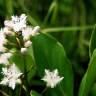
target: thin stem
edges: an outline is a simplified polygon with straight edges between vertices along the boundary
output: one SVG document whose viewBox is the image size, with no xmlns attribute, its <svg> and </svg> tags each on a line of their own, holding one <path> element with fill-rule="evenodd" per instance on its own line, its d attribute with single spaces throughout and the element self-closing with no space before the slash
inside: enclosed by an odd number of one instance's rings
<svg viewBox="0 0 96 96">
<path fill-rule="evenodd" d="M 5 96 L 10 96 L 8 94 L 1 90 L 0 89 L 0 93 L 1 93 Z"/>
<path fill-rule="evenodd" d="M 47 28 L 42 30 L 43 33 L 53 32 L 57 32 L 68 31 L 73 31 L 86 30 L 93 29 L 95 25 L 94 23 L 94 25 L 82 26 L 70 27 L 61 27 L 51 28 Z"/>
<path fill-rule="evenodd" d="M 21 48 L 21 45 L 19 39 L 16 37 L 17 42 L 20 48 Z"/>
<path fill-rule="evenodd" d="M 26 87 L 24 87 L 28 89 L 26 89 L 27 95 L 28 96 L 30 96 L 30 91 L 29 93 L 28 84 L 27 75 L 26 71 L 27 72 L 26 68 L 27 68 L 25 59 L 25 55 L 23 55 L 24 63 L 24 72 L 25 70 L 24 74 L 25 84 Z"/>
<path fill-rule="evenodd" d="M 25 86 L 23 84 L 22 87 L 25 91 L 26 93 L 27 91 L 27 90 Z"/>
<path fill-rule="evenodd" d="M 80 26 L 85 26 L 86 24 L 86 13 L 84 3 L 82 0 L 79 0 L 80 13 Z M 79 41 L 78 45 L 79 43 L 79 47 L 81 50 L 84 50 L 83 42 L 81 41 L 85 40 L 84 36 L 85 38 L 85 32 L 86 34 L 85 28 L 84 30 L 80 30 Z M 84 51 L 80 52 L 82 53 Z"/>
<path fill-rule="evenodd" d="M 45 87 L 43 91 L 40 93 L 43 94 L 47 91 L 48 87 Z"/>
<path fill-rule="evenodd" d="M 26 73 L 27 75 L 34 66 L 32 64 L 27 72 L 26 70 Z"/>
<path fill-rule="evenodd" d="M 19 96 L 21 95 L 21 89 L 22 85 L 20 85 L 20 89 Z"/>
</svg>

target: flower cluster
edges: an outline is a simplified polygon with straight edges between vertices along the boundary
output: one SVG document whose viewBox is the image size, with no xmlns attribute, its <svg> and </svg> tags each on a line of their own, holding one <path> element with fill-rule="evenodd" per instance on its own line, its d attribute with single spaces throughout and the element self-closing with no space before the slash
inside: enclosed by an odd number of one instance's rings
<svg viewBox="0 0 96 96">
<path fill-rule="evenodd" d="M 32 42 L 30 41 L 30 37 L 33 36 L 39 32 L 40 28 L 39 26 L 36 26 L 32 28 L 32 27 L 27 25 L 26 20 L 27 22 L 26 18 L 27 20 L 27 16 L 25 14 L 21 14 L 21 16 L 13 16 L 12 15 L 11 20 L 5 20 L 4 22 L 5 28 L 2 29 L 3 32 L 0 33 L 5 33 L 5 35 L 10 36 L 14 36 L 15 34 L 17 42 L 17 44 L 18 42 L 21 49 L 21 53 L 25 53 L 27 50 L 27 48 L 31 46 Z M 2 44 L 4 44 L 5 39 L 3 40 L 2 38 L 2 42 L 1 40 Z M 21 43 L 22 47 L 20 45 Z M 21 37 L 23 38 L 20 38 Z"/>
<path fill-rule="evenodd" d="M 4 22 L 4 26 L 5 24 L 4 28 L 1 29 L 0 34 L 0 64 L 3 64 L 5 67 L 2 68 L 2 73 L 4 76 L 4 77 L 0 83 L 0 84 L 9 86 L 10 87 L 13 89 L 15 88 L 16 84 L 20 84 L 21 82 L 20 76 L 23 74 L 17 67 L 15 63 L 11 61 L 10 63 L 10 60 L 11 56 L 15 55 L 14 54 L 14 49 L 16 53 L 17 52 L 18 52 L 22 54 L 23 55 L 27 52 L 28 48 L 32 45 L 32 40 L 31 42 L 30 37 L 35 35 L 38 34 L 40 27 L 38 26 L 33 27 L 29 26 L 28 26 L 26 21 L 27 17 L 25 14 L 21 14 L 20 16 L 13 16 L 12 15 L 11 20 L 5 20 Z M 45 76 L 41 79 L 44 80 L 46 82 L 48 87 L 54 88 L 64 77 L 60 77 L 58 74 L 58 70 L 56 68 L 54 71 L 50 72 L 49 70 L 45 69 Z"/>
<path fill-rule="evenodd" d="M 0 84 L 9 86 L 10 87 L 13 89 L 14 89 L 17 83 L 21 83 L 20 77 L 23 73 L 18 69 L 15 63 L 11 61 L 10 63 L 10 59 L 12 55 L 13 57 L 14 51 L 12 50 L 15 50 L 15 52 L 20 52 L 21 54 L 25 54 L 30 46 L 32 45 L 32 43 L 30 39 L 30 37 L 36 35 L 39 31 L 40 27 L 38 26 L 32 27 L 27 25 L 27 16 L 24 14 L 19 15 L 21 16 L 13 16 L 12 15 L 11 20 L 5 20 L 4 23 L 5 27 L 0 30 L 0 64 L 3 64 L 5 67 L 2 68 L 2 73 L 4 76 L 4 77 L 0 83 Z"/>
</svg>

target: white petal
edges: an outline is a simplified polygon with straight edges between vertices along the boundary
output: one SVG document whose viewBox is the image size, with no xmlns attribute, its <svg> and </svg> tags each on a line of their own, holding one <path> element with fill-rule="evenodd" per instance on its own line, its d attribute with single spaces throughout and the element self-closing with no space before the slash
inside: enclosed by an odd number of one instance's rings
<svg viewBox="0 0 96 96">
<path fill-rule="evenodd" d="M 14 90 L 15 88 L 15 83 L 16 85 L 15 79 L 10 79 L 9 86 L 10 87 Z"/>
</svg>

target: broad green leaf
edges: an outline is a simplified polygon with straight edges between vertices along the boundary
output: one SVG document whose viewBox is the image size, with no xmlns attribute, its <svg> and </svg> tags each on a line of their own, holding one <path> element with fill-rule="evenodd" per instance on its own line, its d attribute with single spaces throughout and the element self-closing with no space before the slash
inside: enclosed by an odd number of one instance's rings
<svg viewBox="0 0 96 96">
<path fill-rule="evenodd" d="M 89 64 L 87 71 L 84 76 L 80 85 L 79 92 L 78 96 L 88 96 L 88 94 L 93 84 L 96 79 L 96 48 L 93 53 L 92 57 Z"/>
<path fill-rule="evenodd" d="M 90 92 L 89 96 L 96 96 L 96 84 L 95 82 L 90 91 Z"/>
<path fill-rule="evenodd" d="M 46 35 L 42 33 L 32 38 L 33 45 L 33 49 L 36 62 L 37 66 L 38 75 L 42 78 L 43 77 L 45 72 L 43 71 L 46 69 L 55 70 L 53 69 L 58 69 L 59 71 L 60 76 L 62 76 L 65 78 L 60 82 L 62 83 L 58 84 L 58 87 L 55 87 L 59 90 L 51 89 L 54 90 L 49 92 L 50 94 L 50 96 L 54 96 L 52 95 L 55 94 L 61 93 L 58 95 L 62 95 L 63 96 L 63 93 L 67 95 L 65 96 L 73 96 L 73 75 L 72 66 L 69 62 L 69 61 L 66 56 L 64 49 L 60 43 L 56 40 L 50 36 L 48 35 Z"/>
<path fill-rule="evenodd" d="M 96 47 L 96 24 L 95 26 L 91 36 L 89 48 L 89 52 L 90 58 L 92 56 L 93 52 Z"/>
</svg>

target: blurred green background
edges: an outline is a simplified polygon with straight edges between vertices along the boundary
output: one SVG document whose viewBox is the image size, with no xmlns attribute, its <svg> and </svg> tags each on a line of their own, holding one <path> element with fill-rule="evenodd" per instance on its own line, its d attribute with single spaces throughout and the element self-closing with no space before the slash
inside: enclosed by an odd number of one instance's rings
<svg viewBox="0 0 96 96">
<path fill-rule="evenodd" d="M 96 0 L 0 0 L 0 27 L 3 27 L 4 25 L 3 23 L 5 19 L 9 19 L 11 15 L 19 15 L 23 13 L 25 13 L 28 17 L 28 23 L 33 26 L 39 25 L 41 28 L 41 32 L 47 33 L 53 36 L 63 45 L 67 55 L 73 65 L 72 64 L 73 68 L 75 81 L 74 80 L 75 88 L 74 86 L 75 96 L 77 93 L 75 92 L 77 92 L 79 85 L 84 74 L 85 73 L 88 66 L 89 58 L 89 42 L 90 38 L 94 25 L 96 21 Z"/>
</svg>

